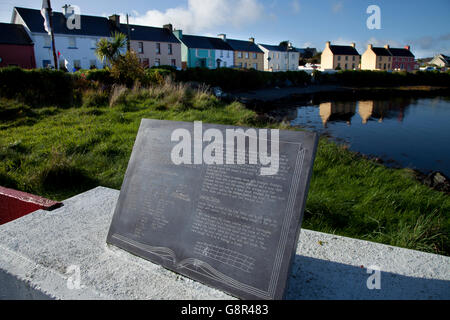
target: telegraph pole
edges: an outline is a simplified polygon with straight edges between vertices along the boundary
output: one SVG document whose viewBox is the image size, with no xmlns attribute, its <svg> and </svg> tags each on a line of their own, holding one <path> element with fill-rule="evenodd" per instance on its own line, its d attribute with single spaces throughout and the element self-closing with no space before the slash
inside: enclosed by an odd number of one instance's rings
<svg viewBox="0 0 450 320">
<path fill-rule="evenodd" d="M 130 40 L 131 42 L 131 35 L 129 21 L 129 16 L 128 14 L 126 15 L 127 21 L 127 30 L 128 34 L 127 45 L 127 51 L 129 52 L 131 49 Z"/>
<path fill-rule="evenodd" d="M 49 20 L 51 35 L 53 52 L 53 56 L 54 60 L 55 70 L 58 70 L 58 61 L 56 53 L 55 42 L 53 26 L 52 11 L 50 0 L 47 0 L 48 6 L 48 12 Z"/>
</svg>

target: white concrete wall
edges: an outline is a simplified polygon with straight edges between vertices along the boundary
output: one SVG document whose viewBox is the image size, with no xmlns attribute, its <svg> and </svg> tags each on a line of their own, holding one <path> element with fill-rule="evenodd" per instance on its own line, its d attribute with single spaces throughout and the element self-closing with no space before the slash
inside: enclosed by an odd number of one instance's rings
<svg viewBox="0 0 450 320">
<path fill-rule="evenodd" d="M 61 53 L 60 60 L 67 60 L 67 68 L 70 72 L 74 67 L 76 60 L 80 61 L 81 69 L 89 69 L 91 65 L 91 61 L 95 61 L 96 67 L 99 68 L 103 68 L 104 64 L 95 56 L 95 43 L 99 41 L 102 37 L 62 35 L 55 35 L 55 43 L 56 51 Z M 53 66 L 53 55 L 51 47 L 47 45 L 51 44 L 50 35 L 39 33 L 33 33 L 33 40 L 35 44 L 35 51 L 37 68 L 44 68 L 44 60 L 49 60 Z M 75 47 L 70 47 L 70 38 L 75 39 Z"/>
</svg>

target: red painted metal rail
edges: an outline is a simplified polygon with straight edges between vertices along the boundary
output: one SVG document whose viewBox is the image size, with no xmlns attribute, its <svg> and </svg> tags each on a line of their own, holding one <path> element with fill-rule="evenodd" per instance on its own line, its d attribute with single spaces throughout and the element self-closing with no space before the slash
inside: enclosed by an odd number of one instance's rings
<svg viewBox="0 0 450 320">
<path fill-rule="evenodd" d="M 0 225 L 7 223 L 40 209 L 50 211 L 62 206 L 61 202 L 54 201 L 20 191 L 6 188 L 0 186 Z"/>
</svg>

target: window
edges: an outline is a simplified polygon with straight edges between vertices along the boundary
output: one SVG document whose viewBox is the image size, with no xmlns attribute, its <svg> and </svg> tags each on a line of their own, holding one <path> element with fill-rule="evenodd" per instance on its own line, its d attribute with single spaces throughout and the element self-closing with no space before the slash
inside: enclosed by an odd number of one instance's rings
<svg viewBox="0 0 450 320">
<path fill-rule="evenodd" d="M 243 57 L 242 52 L 238 52 L 238 58 L 242 58 Z"/>
<path fill-rule="evenodd" d="M 225 67 L 227 67 L 227 62 L 225 60 L 223 63 L 224 68 Z"/>
<path fill-rule="evenodd" d="M 244 63 L 244 68 L 247 68 L 247 63 Z"/>
<path fill-rule="evenodd" d="M 74 68 L 77 70 L 81 69 L 81 61 L 79 60 L 74 60 L 73 63 Z"/>
<path fill-rule="evenodd" d="M 172 44 L 168 44 L 168 54 L 171 55 L 173 54 L 173 51 Z"/>
<path fill-rule="evenodd" d="M 51 40 L 50 36 L 44 36 L 44 47 L 47 48 L 51 48 Z"/>
<path fill-rule="evenodd" d="M 357 57 L 353 56 L 352 59 L 352 61 L 355 61 L 355 58 Z"/>
<path fill-rule="evenodd" d="M 91 49 L 95 49 L 97 45 L 97 41 L 95 40 L 91 40 Z"/>
<path fill-rule="evenodd" d="M 224 54 L 223 50 L 220 50 L 220 57 L 223 58 Z"/>
<path fill-rule="evenodd" d="M 348 56 L 345 56 L 345 61 L 348 61 Z"/>
<path fill-rule="evenodd" d="M 43 60 L 43 67 L 46 68 L 50 67 L 51 65 L 51 61 L 49 60 Z"/>
<path fill-rule="evenodd" d="M 253 53 L 253 59 L 257 59 L 257 54 L 255 53 Z"/>
<path fill-rule="evenodd" d="M 391 57 L 389 57 L 389 62 L 391 62 Z"/>
<path fill-rule="evenodd" d="M 96 69 L 97 67 L 97 61 L 95 60 L 90 60 L 90 69 Z"/>
<path fill-rule="evenodd" d="M 257 70 L 258 69 L 258 65 L 259 64 L 255 63 L 253 64 L 253 68 Z"/>
<path fill-rule="evenodd" d="M 161 59 L 157 58 L 155 60 L 155 66 L 160 66 L 160 60 Z"/>
<path fill-rule="evenodd" d="M 242 68 L 242 63 L 239 63 L 239 68 Z"/>
<path fill-rule="evenodd" d="M 341 68 L 341 64 L 339 62 L 337 65 L 337 68 L 341 69 L 339 68 Z"/>
<path fill-rule="evenodd" d="M 385 71 L 387 66 L 385 62 L 384 67 L 384 69 Z"/>
<path fill-rule="evenodd" d="M 391 69 L 391 65 L 389 63 L 388 65 L 388 69 Z"/>
<path fill-rule="evenodd" d="M 348 68 L 348 64 L 346 62 L 345 66 L 345 70 L 349 69 Z"/>
<path fill-rule="evenodd" d="M 161 45 L 162 44 L 158 43 L 156 45 L 156 54 L 161 54 Z"/>
<path fill-rule="evenodd" d="M 74 37 L 70 37 L 68 38 L 69 42 L 69 48 L 76 48 L 76 38 Z"/>
<path fill-rule="evenodd" d="M 338 61 L 341 61 L 341 56 L 338 56 Z"/>
<path fill-rule="evenodd" d="M 227 58 L 230 58 L 230 51 L 227 51 Z"/>
<path fill-rule="evenodd" d="M 355 64 L 353 63 L 352 65 L 352 69 L 355 69 Z"/>
<path fill-rule="evenodd" d="M 245 54 L 245 58 L 248 59 L 249 58 L 249 54 L 247 51 Z"/>
<path fill-rule="evenodd" d="M 199 57 L 199 49 L 196 49 L 196 57 Z"/>
<path fill-rule="evenodd" d="M 381 69 L 382 68 L 382 64 L 380 63 L 379 65 L 379 69 Z"/>
<path fill-rule="evenodd" d="M 144 52 L 144 46 L 143 42 L 138 42 L 138 53 L 143 54 Z"/>
<path fill-rule="evenodd" d="M 150 67 L 150 63 L 149 58 L 144 58 L 142 61 L 142 65 L 144 68 L 148 68 Z"/>
<path fill-rule="evenodd" d="M 176 67 L 176 59 L 171 59 L 171 66 Z"/>
</svg>

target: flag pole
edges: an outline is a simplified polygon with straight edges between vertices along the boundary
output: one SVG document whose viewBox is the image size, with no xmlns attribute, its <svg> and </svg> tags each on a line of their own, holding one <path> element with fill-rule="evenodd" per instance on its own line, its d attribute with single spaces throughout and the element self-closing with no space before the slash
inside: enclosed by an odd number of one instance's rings
<svg viewBox="0 0 450 320">
<path fill-rule="evenodd" d="M 53 56 L 54 60 L 55 70 L 58 70 L 58 61 L 56 53 L 55 42 L 53 26 L 52 11 L 50 0 L 47 0 L 48 8 L 49 21 L 51 34 L 52 44 L 53 52 Z"/>
</svg>

